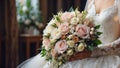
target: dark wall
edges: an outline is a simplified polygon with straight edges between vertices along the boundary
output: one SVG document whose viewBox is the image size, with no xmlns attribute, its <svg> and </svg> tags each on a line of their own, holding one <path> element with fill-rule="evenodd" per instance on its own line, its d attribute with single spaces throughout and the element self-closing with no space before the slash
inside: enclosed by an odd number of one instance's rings
<svg viewBox="0 0 120 68">
<path fill-rule="evenodd" d="M 85 7 L 86 3 L 87 0 L 81 0 L 80 7 L 80 11 L 83 11 Z"/>
<path fill-rule="evenodd" d="M 4 12 L 5 8 L 2 6 L 5 5 L 4 2 L 5 4 L 4 0 L 1 0 L 0 3 L 0 68 L 5 68 L 5 48 L 4 44 L 5 44 L 3 41 L 5 37 L 3 36 L 5 33 L 4 29 L 5 30 L 3 27 L 5 26 L 4 23 Z"/>
<path fill-rule="evenodd" d="M 0 3 L 0 68 L 16 68 L 18 61 L 18 48 L 17 50 L 18 46 L 18 35 L 17 24 L 18 26 L 16 18 L 16 13 L 15 0 L 1 0 Z"/>
<path fill-rule="evenodd" d="M 75 8 L 79 8 L 80 11 L 83 11 L 86 3 L 86 0 L 40 0 L 40 9 L 41 9 L 44 20 L 45 24 L 46 23 L 52 18 L 53 14 L 55 14 L 59 11 L 61 10 L 64 11 L 68 11 L 72 6 L 75 10 Z"/>
</svg>

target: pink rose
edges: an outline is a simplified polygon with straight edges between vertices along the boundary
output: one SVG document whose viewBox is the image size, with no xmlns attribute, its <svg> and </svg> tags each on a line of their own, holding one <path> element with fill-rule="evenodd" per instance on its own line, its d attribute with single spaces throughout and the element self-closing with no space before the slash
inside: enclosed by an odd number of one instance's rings
<svg viewBox="0 0 120 68">
<path fill-rule="evenodd" d="M 55 45 L 55 49 L 57 52 L 62 54 L 63 53 L 66 51 L 68 47 L 66 41 L 65 40 L 62 40 L 58 41 Z"/>
<path fill-rule="evenodd" d="M 76 34 L 81 37 L 84 38 L 88 36 L 90 31 L 90 27 L 89 27 L 85 25 L 80 25 L 82 24 L 76 26 Z"/>
<path fill-rule="evenodd" d="M 48 50 L 50 44 L 50 40 L 48 39 L 43 39 L 43 46 L 45 46 L 45 49 Z"/>
<path fill-rule="evenodd" d="M 74 15 L 70 12 L 66 12 L 62 14 L 61 19 L 61 20 L 65 22 L 65 21 L 69 21 L 73 16 Z"/>
<path fill-rule="evenodd" d="M 67 23 L 62 23 L 59 27 L 61 33 L 64 34 L 68 33 L 70 29 L 69 26 L 69 24 Z"/>
</svg>

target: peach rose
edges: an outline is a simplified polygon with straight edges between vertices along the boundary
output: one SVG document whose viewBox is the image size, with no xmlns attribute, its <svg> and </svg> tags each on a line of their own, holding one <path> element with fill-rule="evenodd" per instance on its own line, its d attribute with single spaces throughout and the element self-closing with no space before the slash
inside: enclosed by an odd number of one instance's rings
<svg viewBox="0 0 120 68">
<path fill-rule="evenodd" d="M 58 41 L 55 45 L 55 49 L 57 52 L 62 54 L 63 53 L 66 51 L 68 47 L 66 41 L 65 40 L 62 40 Z"/>
<path fill-rule="evenodd" d="M 45 49 L 48 50 L 49 49 L 50 41 L 49 39 L 43 39 L 43 46 L 45 46 Z"/>
<path fill-rule="evenodd" d="M 66 23 L 62 23 L 59 27 L 59 31 L 60 29 L 61 34 L 65 34 L 69 32 L 70 28 L 69 29 L 69 24 L 65 22 Z"/>
<path fill-rule="evenodd" d="M 61 15 L 61 20 L 65 22 L 65 21 L 69 21 L 74 15 L 70 12 L 66 12 Z"/>
<path fill-rule="evenodd" d="M 80 25 L 82 24 L 76 26 L 76 34 L 80 37 L 84 38 L 88 36 L 90 31 L 90 27 L 89 27 L 85 25 Z"/>
</svg>

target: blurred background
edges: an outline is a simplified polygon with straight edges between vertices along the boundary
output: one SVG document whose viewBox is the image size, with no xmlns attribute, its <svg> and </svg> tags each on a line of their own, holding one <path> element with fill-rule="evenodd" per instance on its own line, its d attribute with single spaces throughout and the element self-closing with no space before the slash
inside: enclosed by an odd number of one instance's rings
<svg viewBox="0 0 120 68">
<path fill-rule="evenodd" d="M 68 11 L 72 6 L 75 10 L 75 8 L 79 8 L 80 11 L 84 10 L 85 5 L 86 1 L 87 0 L 1 0 L 0 3 L 0 39 L 0 68 L 14 68 L 22 62 L 36 55 L 37 54 L 39 54 L 42 40 L 42 34 L 43 30 L 47 24 L 51 19 L 54 14 L 57 14 L 58 11 Z"/>
</svg>

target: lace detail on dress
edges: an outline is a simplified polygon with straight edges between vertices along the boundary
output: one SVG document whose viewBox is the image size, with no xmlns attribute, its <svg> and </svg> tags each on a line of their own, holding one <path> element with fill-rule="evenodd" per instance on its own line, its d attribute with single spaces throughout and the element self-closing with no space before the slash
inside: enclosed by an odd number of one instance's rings
<svg viewBox="0 0 120 68">
<path fill-rule="evenodd" d="M 93 52 L 93 56 L 97 56 L 106 55 L 110 54 L 108 55 L 115 53 L 113 54 L 117 54 L 116 51 L 117 50 L 119 52 L 120 50 L 116 49 L 114 51 L 112 48 L 109 47 L 115 47 L 120 44 L 120 24 L 118 22 L 114 21 L 114 17 L 117 15 L 118 15 L 120 16 L 118 13 L 120 13 L 120 11 L 117 10 L 120 10 L 118 7 L 118 2 L 120 5 L 120 0 L 115 0 L 113 6 L 111 6 L 102 11 L 98 14 L 96 14 L 96 10 L 94 9 L 96 9 L 94 3 L 95 0 L 92 0 L 88 6 L 88 17 L 92 17 L 93 19 L 95 24 L 97 25 L 101 25 L 101 26 L 99 30 L 100 32 L 104 32 L 103 33 L 100 37 L 100 39 L 102 42 L 102 44 L 98 46 L 100 48 L 98 49 Z M 109 50 L 109 54 L 108 52 L 107 50 Z M 119 20 L 120 22 L 120 17 Z"/>
<path fill-rule="evenodd" d="M 112 47 L 111 48 L 109 47 L 107 48 L 101 49 L 99 48 L 95 49 L 92 53 L 91 57 L 98 57 L 110 55 L 119 55 L 120 57 L 120 48 L 116 48 Z"/>
</svg>

